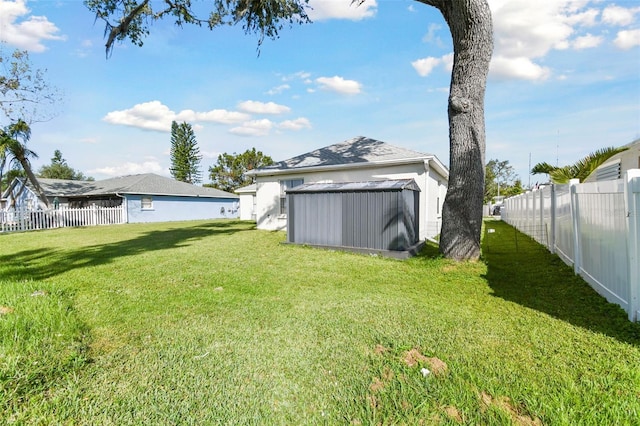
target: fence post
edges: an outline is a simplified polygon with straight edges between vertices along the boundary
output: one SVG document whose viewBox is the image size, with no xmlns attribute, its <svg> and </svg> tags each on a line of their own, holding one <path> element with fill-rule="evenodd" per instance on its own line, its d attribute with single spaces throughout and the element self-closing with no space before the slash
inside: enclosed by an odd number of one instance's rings
<svg viewBox="0 0 640 426">
<path fill-rule="evenodd" d="M 538 217 L 540 233 L 539 234 L 541 245 L 544 240 L 546 245 L 548 249 L 548 239 L 544 238 L 546 237 L 544 221 L 544 190 L 539 188 L 539 217 Z"/>
<path fill-rule="evenodd" d="M 577 186 L 579 183 L 579 179 L 571 179 L 569 183 L 571 196 L 570 200 L 571 212 L 573 235 L 574 257 L 573 261 L 574 265 L 574 273 L 579 275 L 581 266 L 581 259 L 582 257 L 580 244 L 581 242 L 579 220 L 580 216 L 579 211 L 579 206 L 577 194 Z"/>
<path fill-rule="evenodd" d="M 550 224 L 549 245 L 549 249 L 551 253 L 555 254 L 556 237 L 555 233 L 556 223 L 556 208 L 557 204 L 556 197 L 556 185 L 551 183 L 550 190 Z"/>
<path fill-rule="evenodd" d="M 122 222 L 120 223 L 128 223 L 128 211 L 127 198 L 125 198 L 123 197 L 121 205 L 122 213 L 121 212 L 122 218 Z"/>
<path fill-rule="evenodd" d="M 627 219 L 627 241 L 629 261 L 629 310 L 628 314 L 631 321 L 638 321 L 640 314 L 640 212 L 640 168 L 626 171 L 625 176 L 624 194 L 625 198 L 625 207 Z"/>
<path fill-rule="evenodd" d="M 91 209 L 92 223 L 90 224 L 94 225 L 94 226 L 99 224 L 98 219 L 98 213 L 97 206 L 94 204 L 92 204 Z"/>
</svg>

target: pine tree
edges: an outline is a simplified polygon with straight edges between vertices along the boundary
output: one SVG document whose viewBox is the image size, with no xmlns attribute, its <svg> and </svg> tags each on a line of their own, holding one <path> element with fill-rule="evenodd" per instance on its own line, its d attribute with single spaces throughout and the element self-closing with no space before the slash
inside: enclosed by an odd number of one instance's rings
<svg viewBox="0 0 640 426">
<path fill-rule="evenodd" d="M 190 124 L 186 122 L 179 124 L 173 120 L 171 128 L 171 152 L 170 150 L 171 163 L 170 172 L 174 179 L 192 184 L 199 183 L 201 179 L 200 162 L 202 157 L 199 150 L 194 132 Z"/>
</svg>

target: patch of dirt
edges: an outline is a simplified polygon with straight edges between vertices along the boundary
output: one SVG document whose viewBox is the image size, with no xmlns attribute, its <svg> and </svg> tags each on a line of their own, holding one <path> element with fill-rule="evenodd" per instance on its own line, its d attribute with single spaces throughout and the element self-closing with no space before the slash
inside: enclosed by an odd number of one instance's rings
<svg viewBox="0 0 640 426">
<path fill-rule="evenodd" d="M 443 375 L 448 372 L 448 368 L 447 364 L 443 361 L 436 357 L 430 357 L 432 358 L 427 358 L 426 362 L 428 363 L 430 367 L 431 373 L 437 376 Z"/>
<path fill-rule="evenodd" d="M 377 344 L 374 349 L 374 353 L 377 355 L 380 355 L 385 353 L 389 350 L 387 348 L 380 344 Z"/>
<path fill-rule="evenodd" d="M 376 377 L 370 386 L 370 390 L 375 393 L 383 389 L 385 385 L 384 384 L 380 379 Z"/>
<path fill-rule="evenodd" d="M 14 312 L 14 309 L 10 307 L 4 306 L 0 306 L 0 315 L 6 315 L 10 314 Z"/>
<path fill-rule="evenodd" d="M 458 423 L 463 423 L 463 418 L 461 414 L 457 408 L 453 406 L 447 406 L 443 408 L 448 417 Z"/>
<path fill-rule="evenodd" d="M 378 408 L 380 404 L 378 399 L 374 396 L 371 395 L 367 397 L 367 399 L 371 408 L 373 409 L 377 409 Z"/>
<path fill-rule="evenodd" d="M 428 358 L 422 354 L 421 354 L 419 350 L 414 348 L 406 352 L 403 358 L 404 362 L 410 367 L 413 367 L 417 365 L 422 362 L 426 362 Z"/>
<path fill-rule="evenodd" d="M 522 413 L 519 407 L 515 406 L 509 397 L 504 396 L 495 398 L 483 391 L 480 396 L 481 402 L 481 409 L 483 412 L 489 407 L 494 406 L 508 413 L 512 419 L 513 423 L 518 426 L 542 426 L 543 424 L 541 420 L 536 417 L 532 417 Z"/>
<path fill-rule="evenodd" d="M 387 382 L 388 382 L 394 379 L 395 375 L 395 373 L 389 367 L 385 367 L 382 378 Z"/>
<path fill-rule="evenodd" d="M 406 352 L 403 358 L 404 362 L 410 367 L 413 367 L 420 364 L 425 364 L 428 366 L 431 373 L 436 376 L 442 375 L 448 372 L 448 367 L 446 363 L 440 359 L 436 357 L 427 357 L 420 352 L 417 348 L 414 348 Z"/>
</svg>

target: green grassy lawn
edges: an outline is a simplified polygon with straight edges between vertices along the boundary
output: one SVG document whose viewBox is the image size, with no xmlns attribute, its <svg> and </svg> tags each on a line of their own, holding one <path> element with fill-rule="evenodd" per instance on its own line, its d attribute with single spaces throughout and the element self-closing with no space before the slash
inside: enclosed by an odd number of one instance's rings
<svg viewBox="0 0 640 426">
<path fill-rule="evenodd" d="M 101 227 L 0 235 L 0 424 L 122 425 L 127 424 L 355 424 L 460 424 L 571 425 L 640 424 L 640 326 L 627 321 L 623 310 L 605 302 L 555 256 L 501 222 L 487 222 L 483 246 L 483 262 L 457 263 L 437 257 L 437 248 L 427 247 L 420 256 L 404 261 L 282 244 L 284 234 L 254 230 L 253 225 L 232 220 Z"/>
</svg>

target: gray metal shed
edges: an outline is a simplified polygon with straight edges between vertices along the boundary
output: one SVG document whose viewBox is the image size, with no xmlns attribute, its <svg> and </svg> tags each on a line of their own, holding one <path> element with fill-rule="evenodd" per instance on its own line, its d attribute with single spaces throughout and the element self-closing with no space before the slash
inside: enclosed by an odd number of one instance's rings
<svg viewBox="0 0 640 426">
<path fill-rule="evenodd" d="M 412 178 L 380 181 L 333 183 L 310 183 L 301 185 L 286 191 L 287 203 L 287 242 L 320 246 L 367 249 L 373 251 L 405 251 L 418 244 L 419 226 L 419 187 Z"/>
</svg>

